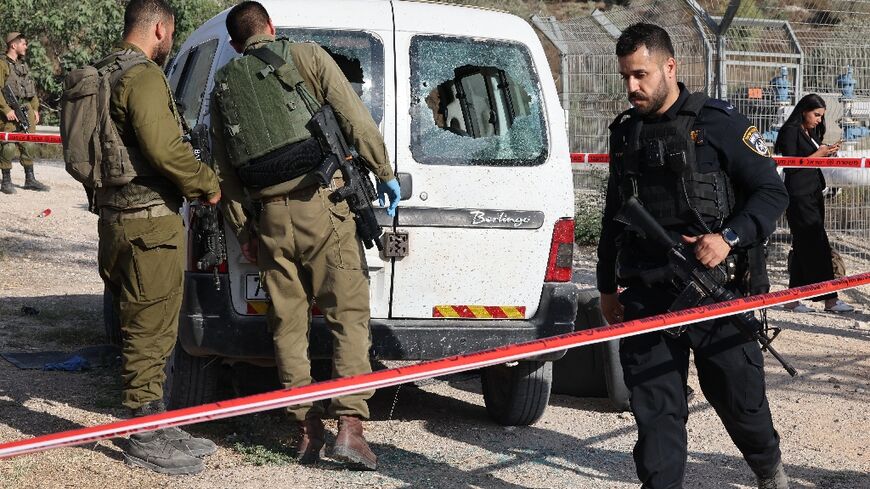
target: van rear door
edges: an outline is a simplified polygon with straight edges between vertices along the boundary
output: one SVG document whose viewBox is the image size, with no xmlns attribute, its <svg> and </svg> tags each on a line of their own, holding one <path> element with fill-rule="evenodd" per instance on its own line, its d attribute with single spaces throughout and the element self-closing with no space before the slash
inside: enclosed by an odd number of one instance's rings
<svg viewBox="0 0 870 489">
<path fill-rule="evenodd" d="M 540 72 L 544 52 L 530 27 L 519 18 L 481 10 L 394 2 L 397 69 L 397 171 L 412 175 L 412 196 L 400 206 L 395 231 L 407 234 L 409 255 L 395 260 L 391 318 L 499 318 L 518 319 L 534 317 L 540 300 L 557 220 L 572 216 L 573 205 L 567 144 L 564 128 L 550 72 Z M 498 36 L 468 37 L 468 32 L 483 33 L 488 29 L 499 29 Z M 436 25 L 446 33 L 431 34 L 432 18 L 442 19 Z"/>
</svg>

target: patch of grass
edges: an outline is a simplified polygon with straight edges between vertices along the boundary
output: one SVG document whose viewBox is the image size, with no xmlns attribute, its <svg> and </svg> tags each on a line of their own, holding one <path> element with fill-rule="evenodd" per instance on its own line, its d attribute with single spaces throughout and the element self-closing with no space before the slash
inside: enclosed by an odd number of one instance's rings
<svg viewBox="0 0 870 489">
<path fill-rule="evenodd" d="M 245 462 L 257 466 L 282 466 L 296 463 L 295 459 L 289 454 L 287 448 L 275 445 L 271 446 L 266 446 L 259 444 L 249 444 L 241 442 L 237 442 L 233 444 L 233 449 L 244 456 Z"/>
</svg>

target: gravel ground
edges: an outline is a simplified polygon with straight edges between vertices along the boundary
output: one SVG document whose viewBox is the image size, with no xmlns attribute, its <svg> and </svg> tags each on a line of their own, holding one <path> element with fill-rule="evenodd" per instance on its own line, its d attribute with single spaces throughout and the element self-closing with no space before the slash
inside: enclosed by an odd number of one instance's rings
<svg viewBox="0 0 870 489">
<path fill-rule="evenodd" d="M 214 439 L 221 448 L 207 461 L 207 471 L 195 476 L 169 478 L 123 465 L 119 441 L 106 441 L 82 447 L 59 449 L 0 462 L 0 487 L 69 487 L 82 488 L 149 487 L 196 488 L 325 487 L 636 488 L 631 450 L 636 434 L 631 415 L 611 412 L 605 400 L 554 395 L 545 416 L 534 426 L 511 428 L 494 425 L 486 416 L 477 375 L 471 373 L 380 391 L 372 401 L 373 421 L 367 424 L 367 436 L 381 460 L 379 472 L 350 472 L 329 460 L 312 469 L 288 461 L 286 447 L 290 424 L 278 413 L 266 413 L 199 425 L 191 430 Z M 768 356 L 767 367 L 769 396 L 776 425 L 780 433 L 786 466 L 796 488 L 870 488 L 870 414 L 867 407 L 870 384 L 870 287 L 846 292 L 845 298 L 865 311 L 845 315 L 769 312 L 770 320 L 785 329 L 776 346 L 802 374 L 793 380 Z M 19 190 L 15 196 L 0 196 L 0 351 L 71 350 L 102 342 L 101 303 L 102 286 L 96 271 L 96 218 L 87 213 L 83 192 L 56 161 L 37 164 L 37 176 L 53 187 L 49 194 Z M 120 382 L 112 367 L 76 373 L 21 370 L 0 359 L 0 443 L 110 421 L 123 414 L 118 405 Z M 693 371 L 689 383 L 698 392 L 691 404 L 686 488 L 750 488 L 754 480 L 699 388 Z M 591 283 L 591 249 L 583 248 L 578 255 L 581 282 Z M 847 263 L 851 273 L 868 271 L 868 263 Z M 22 305 L 39 309 L 39 316 L 22 315 Z M 20 168 L 13 169 L 17 184 L 24 180 Z M 36 217 L 45 209 L 52 209 L 49 217 Z"/>
</svg>

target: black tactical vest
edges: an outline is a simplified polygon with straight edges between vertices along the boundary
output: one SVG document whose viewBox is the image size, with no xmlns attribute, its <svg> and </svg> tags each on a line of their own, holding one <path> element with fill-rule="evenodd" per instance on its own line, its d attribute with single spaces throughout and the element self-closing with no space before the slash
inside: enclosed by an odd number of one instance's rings
<svg viewBox="0 0 870 489">
<path fill-rule="evenodd" d="M 663 227 L 678 231 L 688 226 L 699 225 L 708 232 L 719 231 L 734 207 L 734 192 L 728 177 L 718 163 L 701 173 L 696 158 L 696 145 L 707 144 L 693 127 L 698 114 L 708 99 L 704 93 L 694 93 L 689 96 L 673 120 L 648 125 L 631 110 L 621 115 L 611 127 L 611 154 L 623 201 L 634 194 Z"/>
</svg>

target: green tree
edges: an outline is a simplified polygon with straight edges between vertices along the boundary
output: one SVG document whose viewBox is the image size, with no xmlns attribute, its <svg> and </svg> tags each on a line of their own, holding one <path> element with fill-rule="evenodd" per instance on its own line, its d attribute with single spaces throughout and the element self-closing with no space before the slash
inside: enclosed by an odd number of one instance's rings
<svg viewBox="0 0 870 489">
<path fill-rule="evenodd" d="M 96 61 L 110 52 L 113 44 L 119 40 L 122 32 L 125 0 L 80 0 L 63 4 L 50 0 L 0 0 L 0 32 L 5 33 L 13 31 L 22 32 L 28 39 L 29 46 L 27 61 L 38 85 L 43 106 L 43 118 L 47 124 L 57 123 L 56 109 L 62 89 L 63 78 L 68 70 Z M 176 12 L 176 30 L 174 43 L 176 50 L 198 26 L 235 2 L 231 0 L 168 0 Z"/>
</svg>

